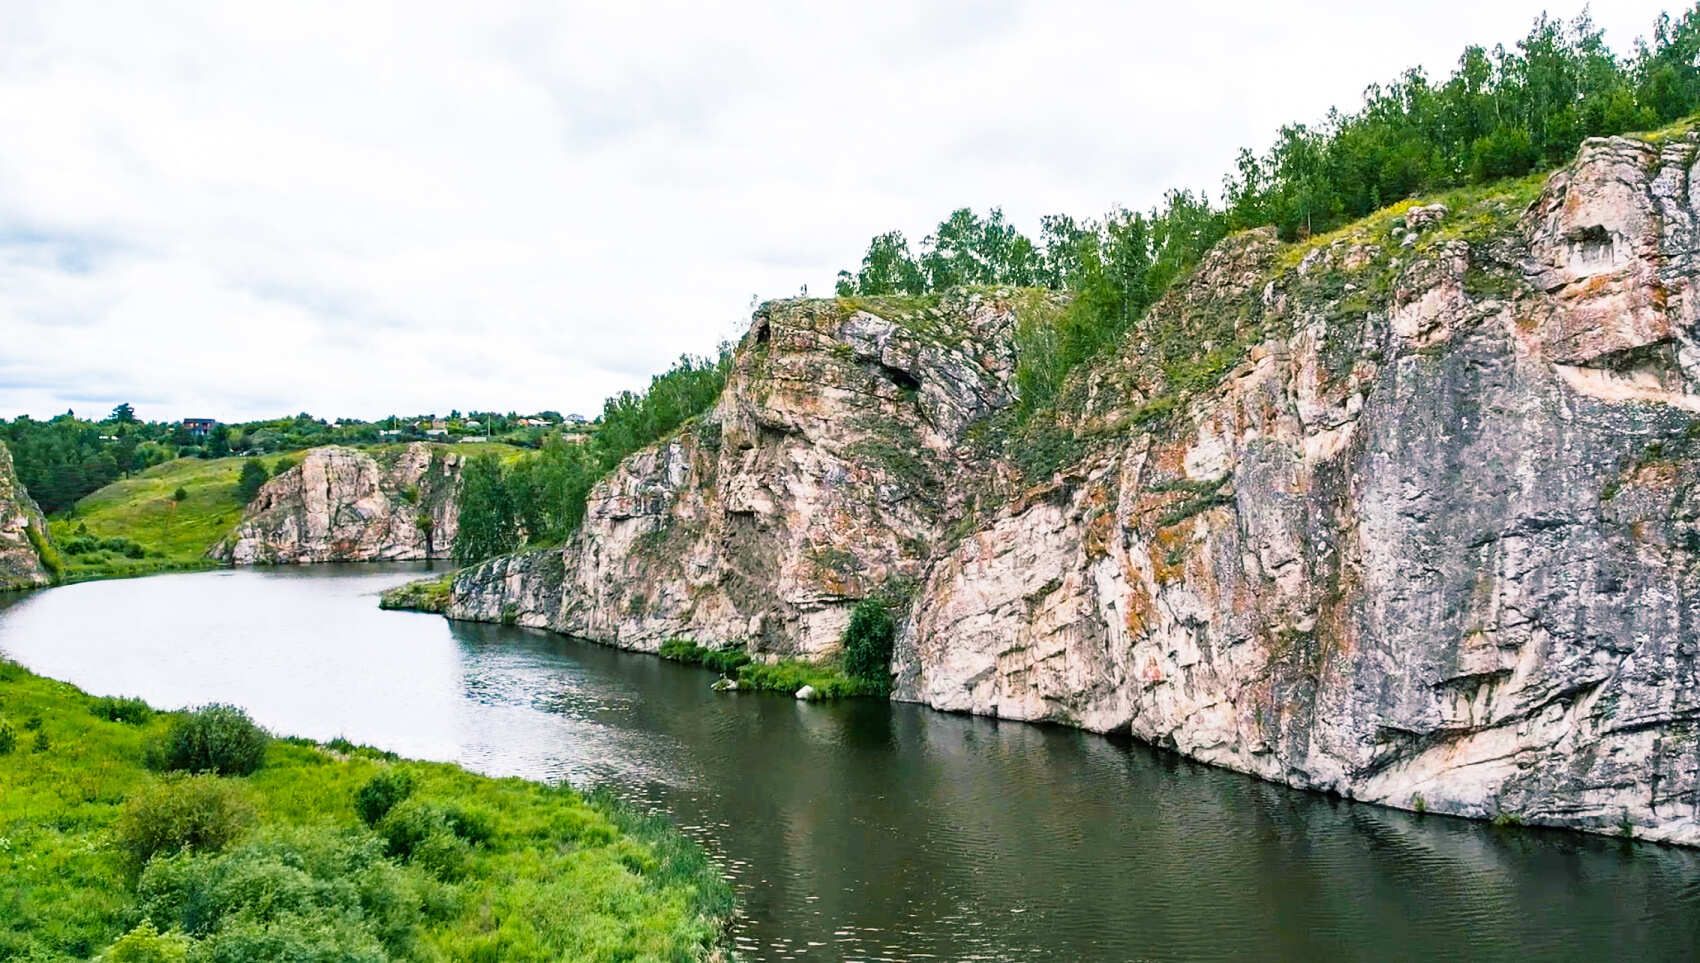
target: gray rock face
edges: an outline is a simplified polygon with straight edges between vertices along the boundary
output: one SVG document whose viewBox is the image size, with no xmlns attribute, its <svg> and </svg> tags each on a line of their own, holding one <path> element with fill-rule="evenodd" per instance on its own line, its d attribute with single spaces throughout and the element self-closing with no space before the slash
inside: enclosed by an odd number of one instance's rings
<svg viewBox="0 0 1700 963">
<path fill-rule="evenodd" d="M 830 655 L 854 601 L 896 580 L 915 580 L 895 656 L 896 696 L 945 709 L 1119 731 L 1261 778 L 1397 806 L 1700 844 L 1700 331 L 1695 298 L 1700 200 L 1689 188 L 1700 154 L 1691 136 L 1654 146 L 1623 138 L 1592 140 L 1535 195 L 1392 212 L 1300 248 L 1255 231 L 1226 240 L 1132 332 L 1121 355 L 1077 376 L 1056 419 L 1076 446 L 1048 478 L 1021 471 L 1019 446 L 979 444 L 1014 399 L 1012 327 L 1043 315 L 1008 298 L 946 302 L 919 324 L 882 305 L 788 302 L 759 312 L 716 411 L 674 440 L 629 459 L 595 493 L 586 527 L 563 551 L 495 561 L 456 580 L 452 616 L 511 619 L 640 649 L 677 634 L 710 644 L 742 641 L 759 654 Z M 1179 380 L 1155 358 L 1178 337 L 1222 367 L 1207 387 Z"/>
<path fill-rule="evenodd" d="M 47 527 L 41 512 L 17 477 L 9 449 L 0 441 L 0 591 L 10 591 L 44 586 L 53 582 L 53 576 L 44 563 L 37 544 L 46 544 Z"/>
<path fill-rule="evenodd" d="M 249 506 L 233 534 L 210 551 L 212 557 L 239 565 L 355 561 L 448 559 L 458 524 L 457 494 L 462 460 L 458 453 L 423 442 L 371 452 L 334 445 L 309 450 L 299 464 L 266 482 Z"/>
</svg>

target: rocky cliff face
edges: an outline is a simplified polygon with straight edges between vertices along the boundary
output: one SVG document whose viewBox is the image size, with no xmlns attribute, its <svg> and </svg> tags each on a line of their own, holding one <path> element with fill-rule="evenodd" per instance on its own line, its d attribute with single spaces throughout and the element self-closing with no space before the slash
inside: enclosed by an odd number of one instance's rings
<svg viewBox="0 0 1700 963">
<path fill-rule="evenodd" d="M 1542 182 L 1462 195 L 1445 206 L 1392 209 L 1332 237 L 1292 246 L 1257 231 L 1227 239 L 1136 328 L 1120 355 L 1070 380 L 1055 408 L 1010 436 L 1015 326 L 1041 323 L 1054 306 L 1034 296 L 958 295 L 934 306 L 789 301 L 764 307 L 738 351 L 735 374 L 716 409 L 668 443 L 629 459 L 596 491 L 584 530 L 562 550 L 493 561 L 456 579 L 451 616 L 519 621 L 644 650 L 675 634 L 711 644 L 744 641 L 756 654 L 830 654 L 854 601 L 875 590 L 907 600 L 895 667 L 897 696 L 945 709 L 1119 731 L 1267 779 L 1388 805 L 1700 843 L 1700 334 L 1695 296 L 1700 200 L 1690 187 L 1700 150 L 1692 135 L 1654 144 L 1620 138 L 1588 141 L 1572 166 Z"/>
<path fill-rule="evenodd" d="M 47 527 L 41 512 L 17 477 L 9 450 L 4 443 L 0 443 L 0 592 L 45 586 L 53 582 L 53 576 L 42 556 L 42 547 L 47 545 Z"/>
<path fill-rule="evenodd" d="M 211 556 L 237 565 L 353 561 L 448 559 L 458 524 L 457 494 L 462 458 L 457 452 L 424 443 L 414 443 L 398 449 L 359 450 L 335 445 L 309 450 L 298 464 L 268 481 L 249 505 L 233 534 L 211 550 Z"/>
</svg>

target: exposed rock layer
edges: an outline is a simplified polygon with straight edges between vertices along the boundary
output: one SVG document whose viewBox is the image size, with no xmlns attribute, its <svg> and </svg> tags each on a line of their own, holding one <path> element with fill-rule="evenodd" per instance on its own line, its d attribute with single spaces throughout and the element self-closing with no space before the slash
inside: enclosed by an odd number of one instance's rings
<svg viewBox="0 0 1700 963">
<path fill-rule="evenodd" d="M 457 498 L 462 456 L 448 449 L 416 442 L 399 449 L 359 450 L 336 445 L 309 450 L 298 464 L 266 482 L 249 506 L 233 534 L 211 550 L 211 556 L 238 565 L 354 561 L 448 559 L 458 523 Z"/>
<path fill-rule="evenodd" d="M 50 584 L 54 578 L 41 557 L 40 545 L 47 545 L 47 527 L 41 512 L 17 477 L 9 450 L 4 443 L 0 443 L 0 592 L 38 587 Z"/>
<path fill-rule="evenodd" d="M 643 650 L 677 634 L 708 644 L 746 643 L 755 654 L 830 654 L 854 601 L 878 589 L 909 600 L 895 665 L 897 696 L 946 709 L 1120 731 L 1262 778 L 1393 805 L 1700 844 L 1700 421 L 1696 148 L 1690 136 L 1654 146 L 1625 138 L 1593 141 L 1525 207 L 1393 212 L 1306 248 L 1281 247 L 1264 231 L 1229 238 L 1131 334 L 1123 352 L 1068 385 L 1051 434 L 1026 434 L 1031 449 L 991 441 L 1014 399 L 1014 329 L 1051 309 L 1030 297 L 957 296 L 928 311 L 888 303 L 782 302 L 759 311 L 717 408 L 673 440 L 625 461 L 594 493 L 585 529 L 562 550 L 497 560 L 456 579 L 451 616 L 523 622 Z M 1177 340 L 1197 347 L 1188 364 L 1159 363 Z"/>
</svg>

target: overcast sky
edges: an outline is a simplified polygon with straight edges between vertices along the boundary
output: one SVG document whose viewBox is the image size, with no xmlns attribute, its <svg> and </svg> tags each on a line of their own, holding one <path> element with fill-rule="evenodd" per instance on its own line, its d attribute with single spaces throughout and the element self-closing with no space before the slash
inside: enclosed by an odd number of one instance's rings
<svg viewBox="0 0 1700 963">
<path fill-rule="evenodd" d="M 1209 4 L 1024 2 L 684 3 L 138 3 L 0 2 L 0 415 L 102 414 L 123 400 L 151 419 L 201 415 L 233 420 L 307 412 L 328 417 L 477 409 L 597 412 L 608 393 L 640 386 L 682 352 L 706 352 L 743 331 L 753 299 L 829 292 L 837 269 L 855 264 L 871 234 L 897 227 L 917 241 L 952 208 L 1001 206 L 1026 231 L 1046 212 L 1096 215 L 1115 205 L 1146 208 L 1172 185 L 1217 189 L 1239 145 L 1265 146 L 1281 122 L 1313 119 L 1414 63 L 1444 75 L 1467 43 L 1514 42 L 1542 7 L 1503 0 Z M 1669 4 L 1613 0 L 1593 13 L 1620 52 Z"/>
</svg>

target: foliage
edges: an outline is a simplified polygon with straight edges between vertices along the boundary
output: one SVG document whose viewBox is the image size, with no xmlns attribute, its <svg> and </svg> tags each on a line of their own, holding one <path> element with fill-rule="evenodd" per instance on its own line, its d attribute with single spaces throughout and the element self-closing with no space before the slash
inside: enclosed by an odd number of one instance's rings
<svg viewBox="0 0 1700 963">
<path fill-rule="evenodd" d="M 65 569 L 63 558 L 49 536 L 43 532 L 39 523 L 35 521 L 28 521 L 25 526 L 26 537 L 39 560 L 50 576 L 56 579 L 63 577 Z"/>
<path fill-rule="evenodd" d="M 93 700 L 90 710 L 96 717 L 110 721 L 137 725 L 145 723 L 152 718 L 153 712 L 150 706 L 142 699 L 130 697 L 103 697 Z"/>
<path fill-rule="evenodd" d="M 848 675 L 840 662 L 833 660 L 818 663 L 794 659 L 782 659 L 772 662 L 755 662 L 740 644 L 717 650 L 708 648 L 686 639 L 671 639 L 663 644 L 658 654 L 670 660 L 703 665 L 735 679 L 740 689 L 794 694 L 805 685 L 814 688 L 817 698 L 826 699 L 860 696 L 882 696 L 886 694 L 887 682 L 872 682 Z"/>
<path fill-rule="evenodd" d="M 583 522 L 590 489 L 625 457 L 669 435 L 712 405 L 723 387 L 730 364 L 730 352 L 723 350 L 717 359 L 682 356 L 670 370 L 654 377 L 645 393 L 625 392 L 608 399 L 591 435 L 582 440 L 552 439 L 536 454 L 520 459 L 501 471 L 487 464 L 475 470 L 470 462 L 463 475 L 460 497 L 460 527 L 453 556 L 458 564 L 471 564 L 516 549 L 523 539 L 537 545 L 561 541 Z"/>
<path fill-rule="evenodd" d="M 210 460 L 190 458 L 171 461 L 114 482 L 80 500 L 69 516 L 49 522 L 55 542 L 65 548 L 65 578 L 69 581 L 208 567 L 214 564 L 205 557 L 209 549 L 236 527 L 244 504 L 236 490 L 243 459 L 233 458 Z M 170 498 L 177 489 L 185 490 L 186 498 L 179 502 Z"/>
<path fill-rule="evenodd" d="M 452 553 L 457 565 L 470 565 L 514 550 L 520 545 L 520 530 L 506 469 L 494 455 L 484 455 L 469 460 L 462 468 L 459 495 L 459 526 L 454 539 Z"/>
<path fill-rule="evenodd" d="M 183 934 L 176 932 L 161 933 L 150 920 L 145 919 L 128 933 L 118 939 L 99 959 L 101 963 L 186 963 L 191 942 Z"/>
<path fill-rule="evenodd" d="M 408 797 L 414 790 L 416 782 L 411 772 L 405 769 L 387 769 L 377 773 L 358 790 L 355 797 L 355 807 L 363 822 L 369 826 L 374 826 L 381 820 L 400 802 Z"/>
<path fill-rule="evenodd" d="M 878 599 L 870 597 L 862 600 L 855 606 L 843 637 L 843 663 L 846 674 L 855 679 L 882 690 L 888 689 L 890 684 L 890 665 L 895 637 L 895 624 L 884 603 Z"/>
<path fill-rule="evenodd" d="M 270 477 L 261 459 L 251 457 L 244 460 L 237 483 L 237 496 L 245 504 L 253 500 L 260 489 Z"/>
<path fill-rule="evenodd" d="M 452 572 L 441 576 L 412 581 L 385 591 L 380 597 L 380 608 L 391 610 L 405 610 L 438 613 L 444 612 L 451 600 L 454 576 Z"/>
<path fill-rule="evenodd" d="M 115 824 L 115 843 L 134 869 L 138 870 L 157 854 L 194 850 L 214 852 L 222 849 L 252 826 L 256 819 L 253 805 L 244 786 L 210 775 L 171 775 L 127 799 Z"/>
<path fill-rule="evenodd" d="M 140 724 L 110 722 L 90 714 L 90 696 L 0 662 L 0 700 L 14 718 L 40 718 L 57 745 L 54 753 L 0 756 L 0 920 L 0 959 L 239 960 L 689 960 L 713 954 L 731 910 L 731 891 L 699 848 L 659 821 L 633 813 L 608 796 L 586 797 L 569 788 L 477 776 L 448 764 L 388 761 L 371 750 L 332 751 L 304 739 L 272 744 L 266 766 L 249 777 L 154 777 L 140 763 L 144 748 L 164 735 L 178 715 L 163 712 Z M 247 794 L 256 822 L 215 851 L 207 845 L 154 855 L 137 875 L 115 847 L 117 823 L 129 804 L 174 781 L 224 787 Z M 368 827 L 355 808 L 358 790 L 382 771 L 409 771 L 416 798 L 442 814 L 456 864 L 442 863 L 429 845 L 405 861 L 388 856 L 388 841 Z"/>
<path fill-rule="evenodd" d="M 1629 57 L 1613 54 L 1586 13 L 1567 23 L 1542 15 L 1512 49 L 1468 47 L 1445 82 L 1433 83 L 1419 68 L 1369 88 L 1357 112 L 1331 111 L 1321 123 L 1284 125 L 1266 152 L 1240 151 L 1218 206 L 1202 193 L 1173 191 L 1151 212 L 1113 211 L 1097 222 L 1059 214 L 1042 218 L 1036 243 L 1016 232 L 995 208 L 983 219 L 964 209 L 952 213 L 913 253 L 901 232 L 887 232 L 872 239 L 858 271 L 839 273 L 840 296 L 932 293 L 960 284 L 1037 284 L 1074 293 L 1064 311 L 1023 316 L 1016 330 L 1022 420 L 1055 401 L 1069 372 L 1115 346 L 1167 288 L 1229 231 L 1273 224 L 1285 240 L 1315 236 L 1406 197 L 1526 174 L 1564 162 L 1584 137 L 1656 127 L 1693 113 L 1700 105 L 1700 5 L 1674 19 L 1661 15 L 1649 40 L 1639 41 Z M 1234 361 L 1232 352 L 1223 350 L 1191 374 L 1201 377 Z"/>
<path fill-rule="evenodd" d="M 17 737 L 17 730 L 7 721 L 0 718 L 0 755 L 9 755 L 16 749 Z"/>
<path fill-rule="evenodd" d="M 209 704 L 177 718 L 158 751 L 158 767 L 169 771 L 210 772 L 225 775 L 247 775 L 257 770 L 263 763 L 270 736 L 240 708 L 223 704 Z"/>
</svg>

